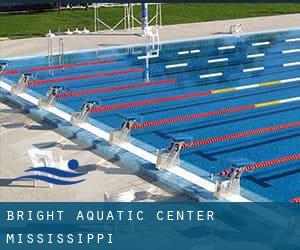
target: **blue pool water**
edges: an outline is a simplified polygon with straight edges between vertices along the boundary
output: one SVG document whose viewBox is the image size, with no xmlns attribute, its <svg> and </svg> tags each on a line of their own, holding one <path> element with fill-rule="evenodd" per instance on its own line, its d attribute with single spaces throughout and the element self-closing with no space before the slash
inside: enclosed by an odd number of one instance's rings
<svg viewBox="0 0 300 250">
<path fill-rule="evenodd" d="M 37 57 L 8 59 L 7 71 L 18 69 L 16 73 L 4 76 L 16 82 L 22 72 L 33 71 L 34 75 L 31 82 L 46 81 L 46 82 L 28 87 L 42 96 L 52 86 L 65 86 L 68 92 L 133 85 L 149 81 L 175 80 L 171 83 L 127 88 L 98 93 L 58 99 L 57 102 L 66 106 L 70 112 L 78 111 L 84 102 L 96 99 L 103 106 L 148 100 L 249 85 L 295 78 L 299 79 L 291 82 L 235 91 L 189 98 L 179 98 L 175 100 L 118 109 L 90 114 L 92 118 L 112 128 L 119 128 L 126 114 L 133 113 L 140 115 L 144 122 L 236 107 L 291 98 L 300 96 L 300 29 L 290 30 L 234 36 L 223 36 L 204 39 L 166 43 L 161 45 L 159 57 L 150 59 L 148 68 L 144 59 L 137 58 L 146 54 L 147 46 L 124 47 L 98 51 L 78 52 L 65 55 L 65 65 L 83 63 L 82 65 L 50 70 L 35 70 L 48 65 L 48 57 Z M 132 136 L 158 149 L 165 148 L 170 144 L 171 138 L 179 134 L 190 136 L 194 140 L 203 139 L 293 122 L 300 121 L 300 100 L 287 103 L 252 109 L 245 111 L 207 117 L 134 130 Z M 181 159 L 209 172 L 217 172 L 229 167 L 231 160 L 243 158 L 256 162 L 269 160 L 300 153 L 300 127 L 295 127 L 269 133 L 262 134 L 186 149 L 181 152 Z M 244 188 L 268 199 L 279 201 L 287 201 L 300 195 L 300 161 L 296 161 L 261 169 L 243 175 L 241 182 Z M 92 77 L 93 74 L 115 72 L 101 77 Z M 88 62 L 113 60 L 102 64 L 88 64 Z M 55 56 L 53 65 L 58 65 L 59 59 Z M 59 79 L 51 83 L 46 80 Z M 209 78 L 208 74 L 218 74 Z M 145 79 L 148 71 L 149 79 Z M 80 76 L 92 76 L 86 78 Z"/>
</svg>

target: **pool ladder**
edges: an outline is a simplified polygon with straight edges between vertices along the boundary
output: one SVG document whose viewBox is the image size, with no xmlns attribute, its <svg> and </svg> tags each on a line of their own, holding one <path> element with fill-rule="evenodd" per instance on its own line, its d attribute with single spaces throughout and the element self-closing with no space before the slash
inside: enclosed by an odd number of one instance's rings
<svg viewBox="0 0 300 250">
<path fill-rule="evenodd" d="M 59 52 L 59 63 L 60 65 L 64 65 L 64 42 L 63 38 L 59 38 L 59 44 L 58 42 Z M 64 68 L 63 69 L 64 71 Z"/>
<path fill-rule="evenodd" d="M 51 68 L 54 64 L 53 47 L 53 36 L 48 36 L 47 45 L 48 61 L 48 65 L 50 69 L 49 70 L 49 75 L 53 75 L 53 71 Z M 59 63 L 60 65 L 64 65 L 65 61 L 64 58 L 64 42 L 63 38 L 59 38 L 58 43 L 58 57 Z M 63 69 L 64 71 L 64 68 Z"/>
<path fill-rule="evenodd" d="M 53 66 L 53 38 L 52 36 L 48 36 L 47 42 L 47 46 L 48 60 L 48 64 L 49 68 L 52 66 Z M 54 74 L 53 73 L 53 71 L 49 69 L 49 76 L 50 75 Z"/>
<path fill-rule="evenodd" d="M 145 30 L 145 34 L 147 39 L 147 49 L 145 59 L 145 71 L 144 75 L 145 81 L 149 82 L 150 78 L 150 74 L 149 61 L 152 57 L 153 58 L 159 57 L 160 47 L 160 41 L 158 29 L 153 29 L 153 27 L 149 27 Z"/>
</svg>

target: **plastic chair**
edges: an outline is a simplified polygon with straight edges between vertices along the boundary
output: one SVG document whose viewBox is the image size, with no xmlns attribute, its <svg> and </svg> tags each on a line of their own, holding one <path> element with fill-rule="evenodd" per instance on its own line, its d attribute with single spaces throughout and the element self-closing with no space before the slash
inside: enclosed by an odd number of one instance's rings
<svg viewBox="0 0 300 250">
<path fill-rule="evenodd" d="M 32 162 L 34 168 L 41 167 L 56 167 L 56 165 L 53 159 L 52 152 L 50 151 L 44 151 L 34 148 L 28 150 L 28 153 Z M 36 188 L 37 184 L 37 180 L 35 180 L 34 179 L 33 184 Z M 39 175 L 41 174 L 37 171 L 36 174 Z M 51 189 L 53 185 L 54 184 L 50 184 Z M 52 175 L 48 174 L 49 177 Z"/>
</svg>

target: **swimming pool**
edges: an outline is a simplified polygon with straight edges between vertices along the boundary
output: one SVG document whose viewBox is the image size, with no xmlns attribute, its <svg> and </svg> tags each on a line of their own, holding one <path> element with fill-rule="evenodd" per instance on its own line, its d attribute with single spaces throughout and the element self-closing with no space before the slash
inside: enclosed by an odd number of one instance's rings
<svg viewBox="0 0 300 250">
<path fill-rule="evenodd" d="M 159 54 L 149 54 L 149 47 L 144 45 L 69 53 L 64 55 L 63 65 L 59 55 L 55 55 L 50 65 L 47 56 L 5 59 L 8 64 L 3 73 L 3 80 L 9 84 L 16 83 L 23 72 L 33 73 L 27 86 L 31 94 L 37 98 L 44 96 L 51 87 L 64 87 L 56 97 L 56 108 L 70 114 L 79 111 L 83 104 L 89 101 L 96 101 L 91 110 L 89 123 L 105 132 L 102 136 L 109 141 L 108 134 L 112 129 L 120 128 L 125 118 L 133 117 L 137 119 L 131 126 L 131 144 L 135 145 L 132 154 L 140 149 L 151 154 L 146 160 L 157 154 L 157 150 L 168 148 L 172 140 L 180 138 L 185 140 L 180 151 L 181 167 L 167 170 L 190 179 L 189 173 L 200 177 L 208 189 L 212 189 L 209 173 L 219 173 L 233 163 L 244 161 L 249 165 L 284 158 L 288 159 L 275 165 L 244 172 L 241 178 L 241 184 L 247 198 L 254 200 L 258 197 L 268 200 L 287 201 L 300 195 L 300 84 L 300 29 L 294 29 L 259 33 L 245 34 L 240 36 L 230 35 L 162 43 L 159 49 Z"/>
</svg>

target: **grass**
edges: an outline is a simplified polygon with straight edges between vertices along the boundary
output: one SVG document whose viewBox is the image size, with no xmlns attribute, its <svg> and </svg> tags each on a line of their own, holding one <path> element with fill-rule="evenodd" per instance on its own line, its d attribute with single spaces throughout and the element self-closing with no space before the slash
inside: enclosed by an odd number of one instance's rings
<svg viewBox="0 0 300 250">
<path fill-rule="evenodd" d="M 163 25 L 172 24 L 198 22 L 216 20 L 233 19 L 237 18 L 265 16 L 285 14 L 296 13 L 300 13 L 300 4 L 163 4 L 162 10 L 163 14 Z M 31 14 L 22 14 L 10 15 L 4 14 L 0 15 L 0 37 L 17 38 L 35 36 L 42 36 L 50 30 L 54 31 L 70 29 L 72 30 L 76 28 L 83 29 L 83 26 L 93 31 L 93 9 L 83 10 L 73 9 L 75 10 L 56 11 Z M 109 8 L 101 9 L 101 16 L 108 24 L 112 25 L 118 21 L 123 15 L 123 8 Z M 135 7 L 136 16 L 139 16 L 139 7 Z M 152 5 L 150 8 L 150 15 L 154 14 L 154 9 Z"/>
</svg>

